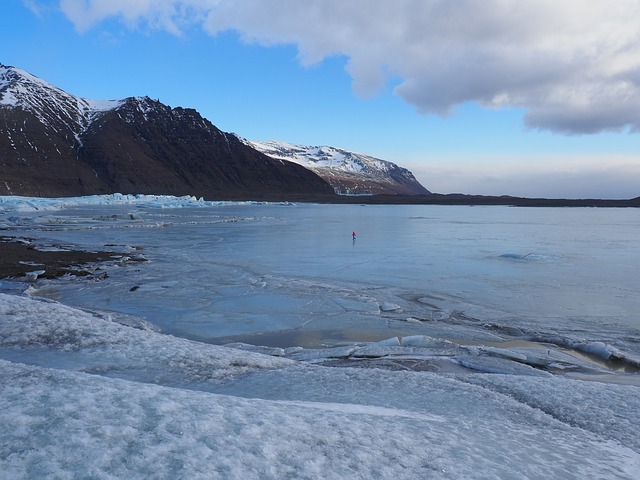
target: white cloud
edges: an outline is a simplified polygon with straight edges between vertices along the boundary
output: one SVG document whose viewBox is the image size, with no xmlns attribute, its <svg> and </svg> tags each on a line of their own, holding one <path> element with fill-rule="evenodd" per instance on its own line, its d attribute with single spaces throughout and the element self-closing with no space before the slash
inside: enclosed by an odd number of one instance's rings
<svg viewBox="0 0 640 480">
<path fill-rule="evenodd" d="M 460 103 L 477 102 L 489 108 L 520 107 L 526 110 L 526 126 L 564 133 L 591 133 L 629 128 L 640 132 L 640 0 L 632 0 L 426 0 L 135 0 L 60 0 L 60 7 L 80 32 L 109 17 L 119 17 L 129 26 L 142 23 L 179 34 L 185 25 L 200 25 L 212 35 L 229 30 L 236 30 L 245 41 L 265 45 L 296 44 L 302 65 L 310 65 L 336 53 L 348 57 L 347 70 L 352 77 L 354 92 L 365 96 L 375 94 L 391 75 L 402 80 L 395 90 L 398 95 L 424 113 L 445 114 Z"/>
<path fill-rule="evenodd" d="M 150 0 L 60 0 L 60 7 L 63 12 L 73 23 L 79 32 L 84 32 L 103 20 L 112 17 L 120 18 L 130 29 L 143 22 L 154 28 L 166 30 L 175 35 L 181 35 L 182 26 L 202 20 L 199 16 L 201 10 L 199 4 L 211 4 L 211 1 Z"/>
</svg>

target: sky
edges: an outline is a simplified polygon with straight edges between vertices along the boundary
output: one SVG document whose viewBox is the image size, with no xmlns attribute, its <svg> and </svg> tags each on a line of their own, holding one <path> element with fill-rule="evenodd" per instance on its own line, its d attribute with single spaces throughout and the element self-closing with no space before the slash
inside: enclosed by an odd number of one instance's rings
<svg viewBox="0 0 640 480">
<path fill-rule="evenodd" d="M 254 141 L 278 140 L 305 145 L 330 145 L 388 160 L 411 170 L 419 181 L 432 192 L 567 198 L 630 198 L 640 196 L 640 0 L 393 0 L 24 0 L 1 0 L 0 63 L 19 67 L 77 96 L 99 101 L 145 95 L 169 105 L 194 108 L 219 128 Z"/>
</svg>

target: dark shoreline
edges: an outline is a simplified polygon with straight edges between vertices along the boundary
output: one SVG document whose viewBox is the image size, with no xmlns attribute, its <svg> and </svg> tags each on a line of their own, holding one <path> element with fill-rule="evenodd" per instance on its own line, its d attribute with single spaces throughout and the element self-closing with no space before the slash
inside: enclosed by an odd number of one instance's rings
<svg viewBox="0 0 640 480">
<path fill-rule="evenodd" d="M 40 278 L 55 278 L 67 274 L 83 276 L 93 273 L 93 269 L 88 269 L 88 265 L 110 261 L 114 261 L 121 255 L 116 252 L 102 251 L 98 252 L 77 250 L 62 250 L 58 251 L 38 250 L 36 246 L 11 237 L 1 237 L 0 242 L 0 279 L 23 277 L 30 272 L 45 271 L 36 277 Z"/>
<path fill-rule="evenodd" d="M 244 201 L 287 202 L 333 204 L 360 204 L 383 205 L 448 205 L 473 206 L 490 205 L 525 207 L 586 207 L 609 208 L 640 208 L 640 197 L 629 199 L 567 199 L 533 198 L 506 196 L 492 196 L 457 194 L 434 194 L 409 196 L 405 195 L 360 195 L 356 196 L 336 195 L 281 194 L 267 195 L 223 195 L 204 198 L 208 200 L 226 201 Z"/>
</svg>

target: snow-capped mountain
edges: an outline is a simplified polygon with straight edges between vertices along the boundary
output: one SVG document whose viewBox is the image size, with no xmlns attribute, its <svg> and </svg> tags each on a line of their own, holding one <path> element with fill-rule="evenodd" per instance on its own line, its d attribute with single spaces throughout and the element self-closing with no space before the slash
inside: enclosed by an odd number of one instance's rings
<svg viewBox="0 0 640 480">
<path fill-rule="evenodd" d="M 94 101 L 74 96 L 18 68 L 5 66 L 0 64 L 0 105 L 24 110 L 33 113 L 38 120 L 45 126 L 70 134 L 77 139 L 95 116 L 102 112 L 116 108 L 122 104 L 123 100 L 103 101 Z"/>
<path fill-rule="evenodd" d="M 273 159 L 244 144 L 234 135 L 222 132 L 193 109 L 172 108 L 148 97 L 134 97 L 110 101 L 93 101 L 74 96 L 22 70 L 0 64 L 0 194 L 39 196 L 69 196 L 110 193 L 140 193 L 202 196 L 206 198 L 248 198 L 268 195 L 307 194 L 333 194 L 333 189 L 317 175 L 298 165 Z"/>
<path fill-rule="evenodd" d="M 412 195 L 429 193 L 414 177 L 411 172 L 390 162 L 332 147 L 310 147 L 277 142 L 250 142 L 234 135 L 222 132 L 192 109 L 172 108 L 148 97 L 132 97 L 118 100 L 96 101 L 77 97 L 23 70 L 0 64 L 0 194 L 58 196 L 112 193 L 188 194 L 214 198 L 294 193 L 303 195 L 352 194 L 395 194 Z"/>
<path fill-rule="evenodd" d="M 294 162 L 316 173 L 331 185 L 338 194 L 349 194 L 353 195 L 364 194 L 395 194 L 410 195 L 429 194 L 430 192 L 419 183 L 410 171 L 391 162 L 330 146 L 308 146 L 296 145 L 278 141 L 259 142 L 255 141 L 247 141 L 251 146 L 271 157 Z"/>
</svg>

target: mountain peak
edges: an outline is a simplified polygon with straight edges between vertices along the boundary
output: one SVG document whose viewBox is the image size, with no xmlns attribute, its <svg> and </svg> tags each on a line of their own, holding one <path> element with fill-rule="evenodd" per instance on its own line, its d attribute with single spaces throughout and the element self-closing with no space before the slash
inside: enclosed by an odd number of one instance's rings
<svg viewBox="0 0 640 480">
<path fill-rule="evenodd" d="M 21 69 L 11 66 L 7 66 L 0 63 L 0 105 L 21 108 L 35 114 L 41 113 L 45 98 L 48 103 L 55 103 L 67 110 L 71 107 L 78 115 L 88 121 L 96 114 L 116 109 L 126 104 L 130 104 L 143 111 L 148 111 L 162 104 L 158 101 L 147 96 L 129 97 L 123 99 L 107 100 L 95 100 L 83 98 L 72 95 L 61 89 Z M 45 120 L 41 116 L 39 120 Z"/>
<path fill-rule="evenodd" d="M 42 124 L 56 130 L 62 130 L 77 138 L 97 114 L 116 108 L 122 104 L 122 100 L 112 100 L 108 101 L 90 100 L 74 96 L 59 88 L 21 69 L 0 64 L 0 106 L 22 109 L 35 115 Z"/>
<path fill-rule="evenodd" d="M 332 195 L 332 188 L 317 175 L 298 165 L 270 158 L 218 129 L 194 109 L 168 106 L 147 96 L 110 101 L 97 101 L 77 97 L 20 69 L 0 65 L 0 194 L 40 196 L 71 196 L 118 192 L 201 196 L 208 198 L 246 198 L 274 195 Z"/>
<path fill-rule="evenodd" d="M 77 97 L 21 69 L 0 64 L 0 160 L 0 179 L 4 180 L 0 193 L 45 195 L 104 193 L 115 191 L 126 193 L 194 194 L 204 196 L 288 193 L 329 195 L 334 192 L 342 194 L 397 194 L 412 195 L 429 193 L 407 170 L 387 161 L 329 146 L 305 146 L 279 142 L 250 142 L 222 132 L 192 108 L 173 108 L 147 96 L 101 101 Z"/>
<path fill-rule="evenodd" d="M 19 68 L 2 65 L 0 65 L 0 103 L 7 106 L 20 107 L 26 110 L 37 110 L 41 103 L 43 97 L 53 95 L 58 99 L 63 99 L 76 98 L 68 94 L 61 89 L 52 85 L 45 81 Z"/>
</svg>

